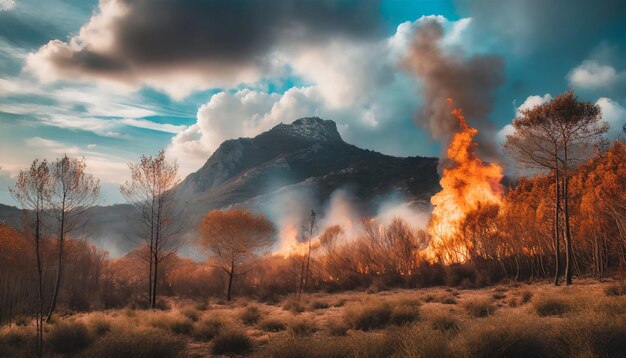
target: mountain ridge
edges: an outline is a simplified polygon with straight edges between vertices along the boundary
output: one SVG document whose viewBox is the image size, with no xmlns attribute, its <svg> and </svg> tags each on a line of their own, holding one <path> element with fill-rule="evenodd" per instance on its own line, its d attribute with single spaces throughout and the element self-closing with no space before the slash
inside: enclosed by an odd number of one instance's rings
<svg viewBox="0 0 626 358">
<path fill-rule="evenodd" d="M 374 200 L 390 193 L 427 205 L 429 197 L 440 189 L 436 158 L 420 157 L 396 157 L 357 147 L 344 141 L 339 133 L 335 121 L 314 117 L 303 117 L 289 124 L 278 124 L 271 129 L 252 138 L 241 138 L 224 141 L 197 171 L 188 175 L 178 186 L 176 198 L 180 207 L 186 210 L 185 215 L 192 225 L 187 234 L 193 235 L 193 227 L 208 210 L 239 206 L 243 206 L 255 211 L 264 211 L 281 196 L 298 191 L 305 191 L 316 200 L 317 210 L 327 203 L 335 190 L 349 188 L 357 201 L 361 203 L 364 212 L 372 211 Z M 127 203 L 113 206 L 101 206 L 90 209 L 91 241 L 97 245 L 111 251 L 115 257 L 130 250 L 141 240 L 131 240 L 130 236 L 140 231 L 132 219 L 133 211 Z"/>
</svg>

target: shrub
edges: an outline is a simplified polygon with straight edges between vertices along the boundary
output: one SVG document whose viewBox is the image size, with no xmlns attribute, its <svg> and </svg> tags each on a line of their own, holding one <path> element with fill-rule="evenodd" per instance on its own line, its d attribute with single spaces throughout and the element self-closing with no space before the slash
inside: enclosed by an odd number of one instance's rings
<svg viewBox="0 0 626 358">
<path fill-rule="evenodd" d="M 446 297 L 440 302 L 443 304 L 450 304 L 452 305 L 457 304 L 457 300 L 453 297 Z"/>
<path fill-rule="evenodd" d="M 260 328 L 265 331 L 268 332 L 275 332 L 282 331 L 286 329 L 286 326 L 284 322 L 278 319 L 274 318 L 264 319 L 260 324 Z"/>
<path fill-rule="evenodd" d="M 193 330 L 193 325 L 191 321 L 186 319 L 175 319 L 170 322 L 169 327 L 169 328 L 172 333 L 179 334 L 190 334 Z"/>
<path fill-rule="evenodd" d="M 239 316 L 243 323 L 247 325 L 251 325 L 256 323 L 259 321 L 261 314 L 259 308 L 256 306 L 251 305 L 246 307 L 242 309 L 239 315 Z"/>
<path fill-rule="evenodd" d="M 203 341 L 209 341 L 219 334 L 222 330 L 224 326 L 223 321 L 213 317 L 204 319 L 196 323 L 193 330 L 193 336 L 197 339 Z"/>
<path fill-rule="evenodd" d="M 19 315 L 15 317 L 14 320 L 15 325 L 20 326 L 25 326 L 29 325 L 32 321 L 32 319 L 27 316 L 23 315 Z"/>
<path fill-rule="evenodd" d="M 50 345 L 53 352 L 63 354 L 69 354 L 77 352 L 87 347 L 90 342 L 90 337 L 87 328 L 84 324 L 77 322 L 58 322 L 57 324 L 53 325 L 49 333 L 46 335 L 48 344 Z"/>
<path fill-rule="evenodd" d="M 604 291 L 607 296 L 619 296 L 626 295 L 626 285 L 624 284 L 612 284 L 612 285 L 605 287 Z"/>
<path fill-rule="evenodd" d="M 571 304 L 562 297 L 552 296 L 541 296 L 534 300 L 533 303 L 534 308 L 538 315 L 543 316 L 557 316 L 562 315 L 572 310 Z"/>
<path fill-rule="evenodd" d="M 196 309 L 192 307 L 186 307 L 182 309 L 179 312 L 189 319 L 194 322 L 198 321 L 198 320 L 200 316 L 200 312 Z"/>
<path fill-rule="evenodd" d="M 205 311 L 209 308 L 209 304 L 208 300 L 204 299 L 202 300 L 196 301 L 194 304 L 194 308 L 199 311 Z"/>
<path fill-rule="evenodd" d="M 277 338 L 270 341 L 259 355 L 264 357 L 285 358 L 297 357 L 302 358 L 331 358 L 354 357 L 367 358 L 390 357 L 397 351 L 397 345 L 393 338 L 389 335 L 384 335 L 358 332 L 353 335 L 341 338 L 324 336 L 318 337 L 297 337 Z"/>
<path fill-rule="evenodd" d="M 391 306 L 385 302 L 375 302 L 373 303 L 366 303 L 359 305 L 353 305 L 346 307 L 344 314 L 344 318 L 350 327 L 361 330 L 366 331 L 374 329 L 379 329 L 385 327 L 389 322 L 392 312 Z"/>
<path fill-rule="evenodd" d="M 288 331 L 291 336 L 307 336 L 315 332 L 316 328 L 314 322 L 306 318 L 301 317 L 297 318 L 293 318 L 289 324 Z"/>
<path fill-rule="evenodd" d="M 401 336 L 399 346 L 399 356 L 408 357 L 431 357 L 435 358 L 442 357 L 455 357 L 448 343 L 448 338 L 443 334 L 441 332 L 432 330 L 425 327 L 419 327 L 406 330 Z"/>
<path fill-rule="evenodd" d="M 448 332 L 456 334 L 460 331 L 458 320 L 453 317 L 449 315 L 442 314 L 433 317 L 431 321 L 432 328 L 439 331 L 444 332 Z"/>
<path fill-rule="evenodd" d="M 171 309 L 171 306 L 168 301 L 162 298 L 158 298 L 156 301 L 155 306 L 155 308 L 159 310 L 166 311 Z"/>
<path fill-rule="evenodd" d="M 331 306 L 336 307 L 343 307 L 347 301 L 346 299 L 340 299 L 338 300 Z"/>
<path fill-rule="evenodd" d="M 494 312 L 495 308 L 488 299 L 475 299 L 473 300 L 469 300 L 463 303 L 464 308 L 471 316 L 476 317 L 484 317 L 488 316 Z"/>
<path fill-rule="evenodd" d="M 572 352 L 584 352 L 586 356 L 603 357 L 623 357 L 626 351 L 626 320 L 622 317 L 615 317 L 589 314 L 587 313 L 573 319 L 569 318 L 563 321 L 558 330 L 562 340 L 569 343 Z"/>
<path fill-rule="evenodd" d="M 411 323 L 419 319 L 419 306 L 415 305 L 405 304 L 393 306 L 390 318 L 390 324 L 401 325 Z"/>
<path fill-rule="evenodd" d="M 14 327 L 10 329 L 7 327 L 0 329 L 0 357 L 32 357 L 36 356 L 35 348 L 37 340 L 34 328 L 28 327 Z"/>
<path fill-rule="evenodd" d="M 332 336 L 345 336 L 348 330 L 348 327 L 346 323 L 342 320 L 335 319 L 331 319 L 327 321 L 327 323 L 328 333 Z"/>
<path fill-rule="evenodd" d="M 111 322 L 103 315 L 92 315 L 88 321 L 88 325 L 92 333 L 97 337 L 103 336 L 111 330 Z"/>
<path fill-rule="evenodd" d="M 179 338 L 174 337 L 154 329 L 144 329 L 142 330 L 133 329 L 121 331 L 113 331 L 96 342 L 86 356 L 96 358 L 124 357 L 143 358 L 173 358 L 179 356 L 185 347 L 185 341 Z"/>
<path fill-rule="evenodd" d="M 329 304 L 325 302 L 317 300 L 310 303 L 309 308 L 311 310 L 325 309 L 329 308 Z"/>
<path fill-rule="evenodd" d="M 544 323 L 518 317 L 504 319 L 492 319 L 477 321 L 470 327 L 462 332 L 462 342 L 467 356 L 479 358 L 484 357 L 558 357 L 567 356 L 565 346 L 560 340 L 556 339 Z"/>
<path fill-rule="evenodd" d="M 239 355 L 247 353 L 252 350 L 252 343 L 249 337 L 241 332 L 233 330 L 229 330 L 219 333 L 213 340 L 213 344 L 212 353 L 216 355 L 229 355 L 234 354 Z"/>
<path fill-rule="evenodd" d="M 507 297 L 506 296 L 506 295 L 502 293 L 498 292 L 497 292 L 492 295 L 493 300 L 494 299 L 497 300 L 501 300 Z"/>
<path fill-rule="evenodd" d="M 292 296 L 291 296 L 287 298 L 283 304 L 283 309 L 289 311 L 293 313 L 299 313 L 304 312 L 305 308 L 302 304 L 296 297 Z"/>
<path fill-rule="evenodd" d="M 521 303 L 524 304 L 530 302 L 533 297 L 533 293 L 532 292 L 528 290 L 524 290 L 521 294 Z"/>
<path fill-rule="evenodd" d="M 161 312 L 151 312 L 148 320 L 153 327 L 158 328 L 169 331 L 176 334 L 188 334 L 192 331 L 193 327 L 193 323 L 187 318 L 181 315 Z"/>
</svg>

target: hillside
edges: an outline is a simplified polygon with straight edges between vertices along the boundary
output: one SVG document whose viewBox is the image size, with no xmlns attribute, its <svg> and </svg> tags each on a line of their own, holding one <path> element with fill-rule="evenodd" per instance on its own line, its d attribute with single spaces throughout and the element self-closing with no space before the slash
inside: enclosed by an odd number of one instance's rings
<svg viewBox="0 0 626 358">
<path fill-rule="evenodd" d="M 391 194 L 424 203 L 439 189 L 436 158 L 415 157 L 399 158 L 360 148 L 344 142 L 337 130 L 335 122 L 312 117 L 299 119 L 290 124 L 281 124 L 253 138 L 242 138 L 224 141 L 199 170 L 187 176 L 181 183 L 177 191 L 177 199 L 189 222 L 186 233 L 191 233 L 199 218 L 211 209 L 240 205 L 262 211 L 271 202 L 280 196 L 303 191 L 315 199 L 314 205 L 321 207 L 326 204 L 331 194 L 338 189 L 348 189 L 365 212 L 373 210 L 376 200 Z M 130 205 L 96 206 L 89 211 L 90 238 L 95 244 L 110 251 L 115 256 L 125 253 L 137 245 L 140 240 L 135 238 L 141 230 Z M 5 217 L 4 213 L 14 221 L 16 210 L 0 210 L 0 219 Z"/>
</svg>

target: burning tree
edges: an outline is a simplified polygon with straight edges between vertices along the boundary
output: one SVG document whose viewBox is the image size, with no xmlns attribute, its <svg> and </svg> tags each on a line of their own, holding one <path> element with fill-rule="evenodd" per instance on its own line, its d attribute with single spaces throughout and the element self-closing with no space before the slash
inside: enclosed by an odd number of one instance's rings
<svg viewBox="0 0 626 358">
<path fill-rule="evenodd" d="M 512 156 L 521 164 L 527 167 L 554 172 L 555 191 L 554 196 L 554 224 L 553 235 L 556 263 L 555 285 L 559 285 L 559 261 L 560 251 L 559 244 L 561 235 L 565 237 L 566 251 L 566 264 L 565 268 L 566 284 L 572 284 L 572 245 L 570 223 L 570 198 L 569 181 L 573 168 L 584 159 L 589 157 L 593 153 L 593 149 L 602 143 L 602 134 L 608 130 L 608 125 L 600 123 L 601 110 L 598 105 L 588 102 L 579 102 L 572 90 L 557 97 L 551 101 L 523 111 L 521 117 L 515 119 L 512 124 L 515 129 L 514 134 L 507 136 L 505 147 Z M 564 220 L 564 227 L 561 226 L 561 220 Z"/>
<path fill-rule="evenodd" d="M 432 240 L 426 254 L 432 260 L 440 260 L 446 263 L 462 262 L 470 259 L 471 242 L 464 239 L 459 230 L 461 224 L 468 212 L 475 210 L 482 204 L 501 205 L 503 190 L 500 181 L 503 176 L 502 167 L 496 163 L 486 163 L 476 156 L 475 150 L 477 145 L 472 138 L 478 133 L 477 129 L 470 127 L 466 122 L 461 109 L 452 109 L 452 115 L 458 121 L 459 129 L 453 136 L 447 150 L 447 155 L 452 165 L 444 169 L 440 183 L 442 190 L 431 198 L 431 202 L 434 206 L 428 230 Z"/>
</svg>

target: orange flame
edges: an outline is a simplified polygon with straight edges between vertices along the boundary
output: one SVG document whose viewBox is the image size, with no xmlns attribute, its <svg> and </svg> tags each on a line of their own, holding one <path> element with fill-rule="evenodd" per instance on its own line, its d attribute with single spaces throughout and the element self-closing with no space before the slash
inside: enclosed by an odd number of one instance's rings
<svg viewBox="0 0 626 358">
<path fill-rule="evenodd" d="M 468 249 L 470 244 L 462 239 L 458 233 L 458 228 L 467 213 L 477 208 L 480 204 L 502 204 L 503 189 L 500 181 L 503 176 L 503 171 L 501 166 L 495 163 L 485 163 L 475 155 L 476 144 L 473 138 L 479 131 L 469 126 L 466 122 L 461 109 L 453 108 L 452 113 L 459 123 L 460 130 L 455 133 L 447 150 L 448 158 L 453 162 L 453 166 L 444 169 L 440 183 L 442 190 L 431 198 L 431 202 L 434 206 L 428 229 L 431 240 L 425 256 L 433 261 L 441 260 L 445 263 L 463 262 L 468 259 Z M 448 103 L 452 104 L 452 100 L 448 99 Z"/>
<path fill-rule="evenodd" d="M 299 232 L 295 224 L 289 223 L 282 227 L 279 234 L 280 240 L 278 249 L 275 253 L 276 255 L 280 255 L 284 257 L 292 256 L 293 255 L 300 256 L 305 254 L 307 250 L 308 246 L 304 243 L 299 242 L 298 239 Z"/>
</svg>

